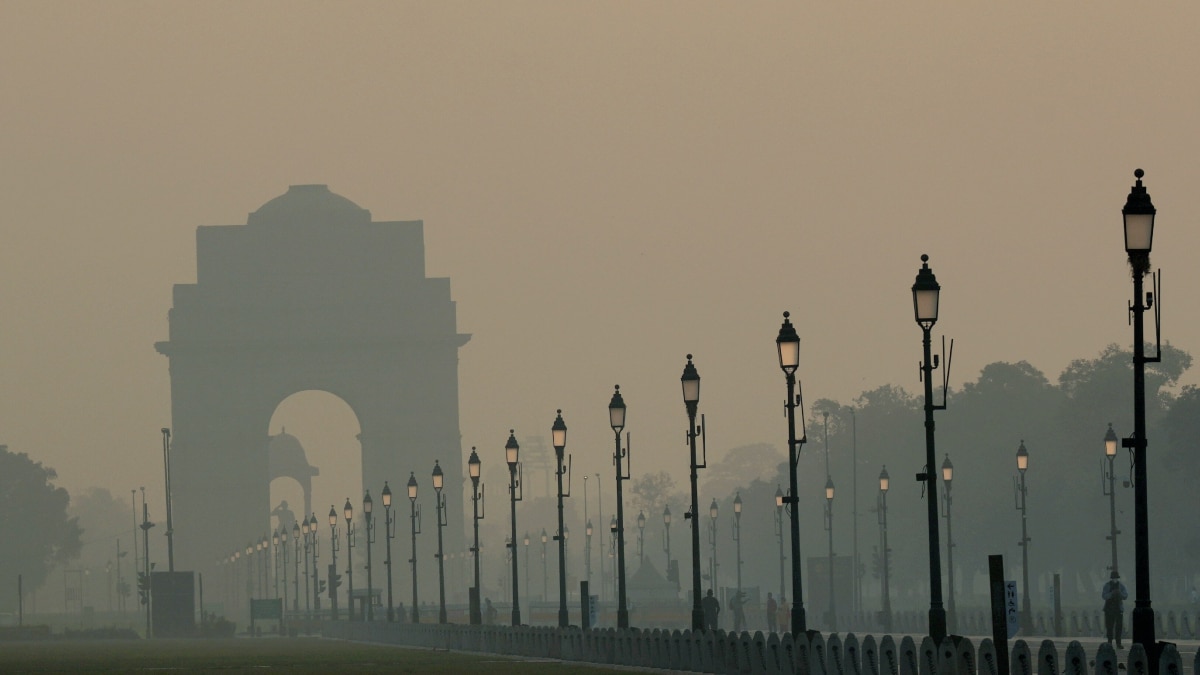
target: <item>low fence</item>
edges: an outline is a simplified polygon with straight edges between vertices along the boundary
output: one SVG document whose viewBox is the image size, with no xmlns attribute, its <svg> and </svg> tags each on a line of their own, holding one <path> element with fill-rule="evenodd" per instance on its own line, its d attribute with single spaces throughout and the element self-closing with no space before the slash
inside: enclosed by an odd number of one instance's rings
<svg viewBox="0 0 1200 675">
<path fill-rule="evenodd" d="M 814 631 L 795 640 L 791 634 L 735 633 L 716 631 L 566 628 L 333 622 L 324 624 L 322 633 L 325 637 L 440 649 L 708 673 L 741 674 L 848 675 L 1096 675 L 1115 675 L 1122 669 L 1129 675 L 1148 675 L 1147 655 L 1141 645 L 1132 645 L 1123 664 L 1111 646 L 1103 643 L 1090 657 L 1079 642 L 1073 640 L 1061 655 L 1050 639 L 1038 645 L 1036 659 L 1025 640 L 1017 640 L 1011 650 L 1008 673 L 1001 673 L 995 647 L 991 639 L 983 639 L 976 648 L 968 638 L 950 637 L 937 647 L 928 636 L 919 645 L 909 636 L 897 643 L 891 636 L 857 638 L 854 634 L 824 636 Z M 1174 645 L 1166 644 L 1160 657 L 1159 675 L 1182 675 L 1184 662 Z M 1200 650 L 1189 656 L 1192 673 L 1200 673 Z"/>
</svg>

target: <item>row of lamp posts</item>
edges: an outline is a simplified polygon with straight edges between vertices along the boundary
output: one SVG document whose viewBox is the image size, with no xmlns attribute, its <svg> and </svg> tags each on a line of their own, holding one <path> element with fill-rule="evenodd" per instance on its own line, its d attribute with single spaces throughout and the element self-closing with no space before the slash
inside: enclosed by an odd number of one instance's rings
<svg viewBox="0 0 1200 675">
<path fill-rule="evenodd" d="M 1132 451 L 1135 498 L 1135 607 L 1133 613 L 1133 641 L 1144 645 L 1156 665 L 1153 617 L 1149 594 L 1148 522 L 1146 473 L 1145 364 L 1160 360 L 1161 350 L 1152 357 L 1145 356 L 1143 312 L 1153 308 L 1154 293 L 1143 294 L 1143 279 L 1148 273 L 1156 211 L 1141 180 L 1143 171 L 1135 171 L 1136 182 L 1123 209 L 1125 243 L 1134 282 L 1134 299 L 1129 307 L 1134 334 L 1134 433 L 1120 444 Z M 936 487 L 934 412 L 947 407 L 934 402 L 932 372 L 941 366 L 931 347 L 931 330 L 938 320 L 940 286 L 928 264 L 928 256 L 921 255 L 922 264 L 912 288 L 915 319 L 922 331 L 926 461 L 916 480 L 925 482 L 928 512 L 930 593 L 929 634 L 937 643 L 946 638 L 948 619 L 942 600 L 939 516 L 946 518 L 950 582 L 949 625 L 954 622 L 953 549 L 950 508 L 953 467 L 947 455 L 942 467 L 944 510 L 939 510 Z M 780 546 L 780 596 L 785 597 L 784 515 L 788 514 L 792 589 L 789 627 L 795 637 L 807 631 L 800 562 L 797 464 L 801 447 L 808 441 L 803 427 L 797 436 L 796 407 L 803 407 L 802 393 L 798 393 L 799 337 L 786 311 L 776 339 L 779 365 L 785 376 L 788 431 L 788 492 L 778 489 L 775 496 L 776 535 Z M 691 500 L 684 518 L 692 521 L 692 629 L 704 629 L 701 601 L 700 544 L 698 509 L 698 470 L 706 468 L 706 455 L 697 444 L 703 437 L 703 424 L 697 424 L 700 377 L 689 353 L 680 382 L 687 414 Z M 629 627 L 625 582 L 622 482 L 629 479 L 629 447 L 621 444 L 626 408 L 618 386 L 608 408 L 615 441 L 614 458 L 617 498 L 616 514 L 610 526 L 614 541 L 619 628 Z M 556 461 L 558 532 L 552 536 L 559 546 L 559 626 L 568 626 L 565 565 L 567 532 L 563 520 L 563 498 L 570 498 L 570 456 L 564 454 L 567 428 L 559 410 L 551 429 Z M 522 499 L 519 446 L 511 429 L 505 453 L 509 471 L 512 562 L 512 624 L 520 625 L 519 586 L 515 505 Z M 484 517 L 479 457 L 473 447 L 468 466 L 472 483 L 474 583 L 470 614 L 472 624 L 481 623 L 478 521 Z M 315 515 L 292 528 L 295 551 L 294 569 L 299 562 L 299 546 L 303 537 L 305 561 L 306 609 L 309 605 L 308 560 L 312 557 L 312 609 L 320 610 L 317 583 L 317 531 Z M 1017 454 L 1019 481 L 1014 487 L 1022 518 L 1023 596 L 1022 628 L 1030 630 L 1025 474 L 1029 456 L 1022 442 Z M 879 512 L 881 539 L 883 614 L 886 629 L 890 629 L 890 596 L 885 496 L 891 483 L 885 466 L 880 475 Z M 1104 440 L 1111 516 L 1112 572 L 1117 572 L 1115 505 L 1112 464 L 1118 440 L 1110 426 Z M 412 622 L 419 622 L 415 550 L 420 521 L 415 474 L 407 482 L 411 508 L 413 597 Z M 445 526 L 441 468 L 435 464 L 434 485 L 437 495 L 440 622 L 445 622 L 444 581 L 441 527 Z M 825 527 L 829 531 L 830 597 L 829 620 L 834 623 L 832 503 L 834 488 L 827 466 Z M 389 621 L 393 619 L 390 541 L 394 534 L 390 489 L 385 482 L 383 497 L 386 516 Z M 246 557 L 273 544 L 277 554 L 282 544 L 284 553 L 284 594 L 286 589 L 287 530 L 283 530 L 246 547 Z M 371 583 L 371 544 L 374 540 L 372 503 L 368 492 L 363 503 L 367 529 L 368 587 Z M 348 564 L 354 547 L 353 507 L 348 498 L 344 507 Z M 738 545 L 738 585 L 741 589 L 740 494 L 734 501 L 733 539 Z M 330 512 L 332 574 L 339 548 L 338 515 L 332 506 Z M 715 583 L 716 501 L 710 507 L 711 574 Z M 670 566 L 670 507 L 663 511 L 666 557 Z M 644 558 L 645 513 L 639 513 L 638 559 Z M 541 534 L 545 592 L 547 533 Z M 299 576 L 294 571 L 294 608 L 298 610 Z M 330 609 L 337 616 L 336 574 Z M 353 597 L 352 563 L 347 568 L 349 591 Z M 528 585 L 528 534 L 524 536 Z M 373 618 L 372 602 L 367 602 L 368 619 Z M 587 523 L 588 551 L 593 527 Z M 226 561 L 236 563 L 240 550 Z"/>
</svg>

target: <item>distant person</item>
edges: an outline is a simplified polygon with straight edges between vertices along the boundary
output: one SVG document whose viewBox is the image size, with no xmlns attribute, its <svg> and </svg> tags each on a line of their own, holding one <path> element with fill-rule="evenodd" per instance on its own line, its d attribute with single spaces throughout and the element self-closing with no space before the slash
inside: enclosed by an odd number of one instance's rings
<svg viewBox="0 0 1200 675">
<path fill-rule="evenodd" d="M 778 623 L 778 604 L 774 598 L 772 593 L 768 592 L 766 608 L 768 630 L 771 634 L 777 631 Z"/>
<path fill-rule="evenodd" d="M 1115 636 L 1117 649 L 1123 648 L 1121 642 L 1123 630 L 1123 601 L 1129 596 L 1124 584 L 1120 581 L 1118 573 L 1114 570 L 1111 574 L 1110 579 L 1102 589 L 1103 609 L 1105 620 L 1107 643 L 1112 644 Z"/>
<path fill-rule="evenodd" d="M 706 597 L 702 601 L 702 606 L 704 617 L 706 627 L 711 630 L 716 630 L 718 627 L 718 619 L 721 608 L 718 600 L 714 597 L 712 588 L 708 589 Z"/>
<path fill-rule="evenodd" d="M 733 629 L 735 633 L 743 632 L 745 620 L 744 608 L 747 598 L 746 594 L 742 591 L 737 591 L 731 601 L 730 605 L 733 615 L 733 620 L 734 624 Z"/>
<path fill-rule="evenodd" d="M 485 614 L 486 618 L 485 623 L 489 625 L 495 624 L 498 615 L 497 611 L 492 604 L 489 598 L 485 598 L 485 605 L 486 603 Z"/>
</svg>

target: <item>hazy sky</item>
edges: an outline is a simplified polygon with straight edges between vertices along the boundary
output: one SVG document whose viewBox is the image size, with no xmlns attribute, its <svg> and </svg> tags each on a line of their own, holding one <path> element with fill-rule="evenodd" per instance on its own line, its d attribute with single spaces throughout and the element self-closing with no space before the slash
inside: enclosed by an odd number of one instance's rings
<svg viewBox="0 0 1200 675">
<path fill-rule="evenodd" d="M 0 440 L 56 468 L 65 487 L 107 486 L 119 494 L 139 484 L 161 504 L 160 427 L 170 424 L 167 360 L 152 345 L 165 338 L 173 284 L 195 282 L 195 228 L 207 224 L 235 224 L 291 184 L 322 183 L 385 220 L 423 219 L 429 275 L 451 277 L 460 330 L 474 337 L 459 354 L 463 451 L 477 444 L 486 462 L 500 463 L 507 432 L 547 435 L 556 407 L 564 409 L 577 474 L 611 470 L 606 405 L 616 382 L 622 384 L 635 446 L 634 471 L 687 469 L 679 377 L 688 351 L 695 354 L 713 450 L 760 440 L 785 445 L 784 386 L 772 343 L 785 308 L 798 318 L 805 397 L 849 400 L 865 389 L 892 382 L 916 391 L 920 343 L 909 290 L 924 252 L 943 286 L 941 332 L 957 339 L 952 382 L 970 381 L 990 361 L 1027 359 L 1054 379 L 1068 361 L 1132 339 L 1125 312 L 1131 294 L 1118 214 L 1139 165 L 1160 214 L 1153 264 L 1165 270 L 1164 335 L 1184 350 L 1200 350 L 1196 293 L 1200 170 L 1197 126 L 1200 7 L 1190 3 L 872 3 L 585 3 L 21 2 L 0 3 L 0 317 Z M 339 408 L 300 402 L 277 414 L 279 424 L 349 435 Z M 333 443 L 301 437 L 332 482 L 339 459 Z M 359 485 L 328 483 L 323 490 L 354 495 Z M 917 471 L 922 457 L 888 462 Z"/>
</svg>

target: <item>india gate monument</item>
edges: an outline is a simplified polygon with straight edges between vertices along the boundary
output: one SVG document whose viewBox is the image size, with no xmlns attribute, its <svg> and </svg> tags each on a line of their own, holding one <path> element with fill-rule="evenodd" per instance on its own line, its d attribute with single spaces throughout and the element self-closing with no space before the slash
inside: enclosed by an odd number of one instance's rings
<svg viewBox="0 0 1200 675">
<path fill-rule="evenodd" d="M 269 424 L 278 405 L 292 394 L 315 389 L 340 397 L 358 418 L 363 482 L 348 496 L 360 514 L 364 488 L 370 490 L 377 506 L 378 529 L 384 527 L 380 492 L 386 479 L 396 495 L 397 514 L 406 522 L 409 508 L 404 487 L 412 471 L 424 487 L 420 500 L 432 516 L 434 495 L 428 481 L 436 459 L 445 473 L 445 498 L 451 510 L 446 534 L 447 550 L 462 548 L 463 469 L 458 408 L 458 351 L 471 337 L 458 332 L 449 278 L 426 278 L 422 221 L 373 222 L 370 212 L 321 185 L 295 185 L 249 214 L 245 224 L 197 227 L 197 281 L 175 284 L 169 318 L 169 339 L 154 345 L 169 360 L 172 440 L 170 464 L 176 566 L 210 576 L 222 557 L 271 531 Z M 411 554 L 408 536 L 393 540 L 393 579 L 405 579 Z M 321 577 L 328 562 L 328 504 L 314 504 L 322 543 Z M 427 547 L 418 553 L 421 579 L 436 579 L 436 561 Z M 380 554 L 374 587 L 386 582 Z M 355 574 L 355 587 L 366 587 L 366 575 Z"/>
</svg>

